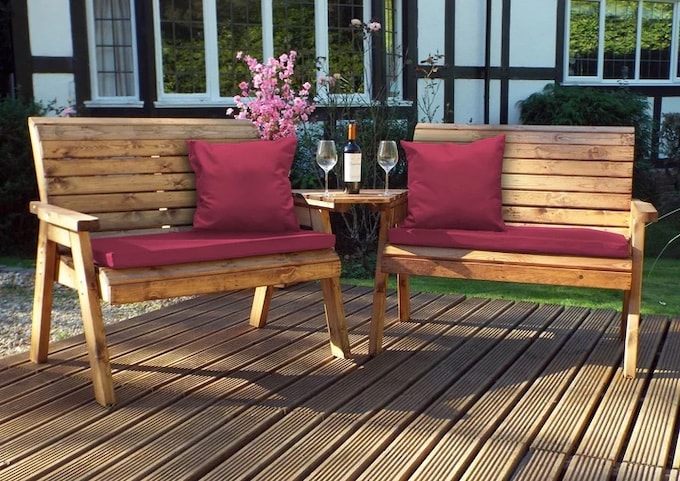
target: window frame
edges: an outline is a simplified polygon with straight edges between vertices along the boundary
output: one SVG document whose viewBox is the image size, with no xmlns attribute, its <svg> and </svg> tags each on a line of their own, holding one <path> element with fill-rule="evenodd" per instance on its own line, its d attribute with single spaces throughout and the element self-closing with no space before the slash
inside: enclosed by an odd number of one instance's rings
<svg viewBox="0 0 680 481">
<path fill-rule="evenodd" d="M 606 0 L 593 0 L 593 3 L 599 3 L 597 69 L 597 76 L 586 76 L 570 75 L 570 47 L 572 0 L 566 3 L 565 24 L 564 64 L 563 65 L 564 73 L 563 84 L 568 85 L 629 85 L 652 86 L 675 85 L 680 83 L 680 71 L 678 71 L 679 53 L 678 49 L 680 33 L 680 0 L 637 0 L 638 6 L 635 57 L 635 66 L 633 75 L 626 78 L 604 78 L 605 25 L 606 21 Z M 668 79 L 640 79 L 642 23 L 642 16 L 640 12 L 640 6 L 643 2 L 660 3 L 673 3 L 673 15 L 671 31 L 671 39 L 669 55 L 670 61 Z"/>
<path fill-rule="evenodd" d="M 99 90 L 99 67 L 97 54 L 96 33 L 96 23 L 94 17 L 95 8 L 93 3 L 97 0 L 87 0 L 85 3 L 85 8 L 87 31 L 87 44 L 90 67 L 89 66 L 90 86 L 90 100 L 84 101 L 85 107 L 117 107 L 126 108 L 133 107 L 138 108 L 143 106 L 143 102 L 140 99 L 140 85 L 138 55 L 138 39 L 135 6 L 133 0 L 125 0 L 129 3 L 132 49 L 131 47 L 132 55 L 133 78 L 132 82 L 134 90 L 134 95 L 108 96 L 100 95 Z"/>
<path fill-rule="evenodd" d="M 203 10 L 205 41 L 206 91 L 202 93 L 173 93 L 164 91 L 163 74 L 162 49 L 160 39 L 160 0 L 153 0 L 153 17 L 154 59 L 156 66 L 155 84 L 156 88 L 156 107 L 224 106 L 235 107 L 234 96 L 220 96 L 217 39 L 216 0 L 202 0 Z M 328 0 L 315 0 L 314 20 L 315 26 L 315 48 L 316 58 L 329 58 L 328 9 Z M 263 51 L 261 61 L 275 55 L 274 48 L 273 0 L 261 0 L 262 18 Z M 351 105 L 364 105 L 371 100 L 372 93 L 369 89 L 372 83 L 370 49 L 364 48 L 364 85 L 369 87 L 365 92 L 348 95 L 334 95 L 335 99 Z M 397 27 L 397 37 L 404 39 L 400 30 L 401 20 L 401 2 L 397 2 L 395 9 L 395 23 Z M 370 23 L 372 0 L 363 0 L 364 22 Z M 399 99 L 403 98 L 403 88 L 399 88 Z M 319 82 L 319 75 L 317 75 L 317 91 L 322 87 Z M 402 66 L 401 52 L 396 52 Z M 318 98 L 316 100 L 323 105 L 325 103 Z M 400 72 L 398 79 L 402 79 Z"/>
</svg>

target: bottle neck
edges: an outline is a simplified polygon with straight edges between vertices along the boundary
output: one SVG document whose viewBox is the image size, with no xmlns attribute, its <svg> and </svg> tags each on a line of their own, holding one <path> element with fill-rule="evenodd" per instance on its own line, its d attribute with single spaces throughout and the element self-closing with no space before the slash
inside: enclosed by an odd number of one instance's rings
<svg viewBox="0 0 680 481">
<path fill-rule="evenodd" d="M 356 124 L 352 123 L 351 122 L 348 126 L 348 141 L 350 142 L 354 142 L 356 138 Z"/>
</svg>

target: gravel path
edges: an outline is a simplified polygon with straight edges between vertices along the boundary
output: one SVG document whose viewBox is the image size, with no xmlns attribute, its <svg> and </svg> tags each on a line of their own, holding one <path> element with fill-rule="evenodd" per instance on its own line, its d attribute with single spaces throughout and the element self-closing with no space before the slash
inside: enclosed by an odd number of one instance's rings
<svg viewBox="0 0 680 481">
<path fill-rule="evenodd" d="M 0 358 L 28 350 L 30 345 L 32 303 L 33 299 L 34 271 L 30 269 L 13 268 L 0 265 Z M 55 288 L 51 335 L 52 340 L 63 339 L 82 333 L 82 324 L 79 305 L 76 293 L 72 290 L 56 284 Z M 102 304 L 105 322 L 110 323 L 133 317 L 158 308 L 178 302 L 178 298 L 115 306 L 106 303 Z"/>
</svg>

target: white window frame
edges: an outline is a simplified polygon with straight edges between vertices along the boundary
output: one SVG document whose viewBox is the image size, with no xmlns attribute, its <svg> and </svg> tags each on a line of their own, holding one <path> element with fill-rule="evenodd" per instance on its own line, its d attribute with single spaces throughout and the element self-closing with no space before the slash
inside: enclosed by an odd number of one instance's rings
<svg viewBox="0 0 680 481">
<path fill-rule="evenodd" d="M 638 15 L 637 20 L 638 24 L 636 41 L 635 72 L 626 79 L 604 79 L 604 57 L 606 0 L 596 0 L 599 4 L 599 26 L 598 67 L 596 76 L 583 76 L 569 75 L 569 49 L 571 14 L 571 8 L 572 0 L 568 0 L 566 8 L 565 20 L 564 71 L 564 85 L 674 85 L 680 83 L 680 73 L 677 68 L 680 31 L 679 25 L 680 21 L 680 0 L 638 0 Z M 640 79 L 639 76 L 641 59 L 640 55 L 641 45 L 642 17 L 639 13 L 639 6 L 643 1 L 665 3 L 673 3 L 673 10 L 672 33 L 670 52 L 669 79 Z"/>
<path fill-rule="evenodd" d="M 219 73 L 217 44 L 216 5 L 215 0 L 203 0 L 204 25 L 206 52 L 206 93 L 164 93 L 162 53 L 160 38 L 160 15 L 159 0 L 153 0 L 153 15 L 155 43 L 156 82 L 157 100 L 154 104 L 158 107 L 195 106 L 235 106 L 234 96 L 224 97 L 219 94 Z M 329 58 L 328 25 L 326 13 L 328 8 L 328 0 L 315 0 L 315 40 L 317 57 Z M 273 0 L 261 0 L 263 43 L 262 61 L 275 55 L 273 44 Z M 370 49 L 364 48 L 364 84 L 370 88 L 363 93 L 339 96 L 343 102 L 360 105 L 370 101 L 370 89 L 372 79 L 370 75 Z M 371 16 L 371 0 L 363 0 L 364 22 L 369 23 Z M 397 7 L 397 16 L 401 23 L 401 2 Z"/>
<path fill-rule="evenodd" d="M 85 1 L 88 39 L 88 50 L 90 66 L 90 80 L 91 100 L 83 102 L 86 107 L 134 107 L 138 108 L 143 106 L 143 102 L 140 101 L 139 94 L 139 89 L 138 48 L 136 26 L 135 9 L 132 0 L 124 0 L 130 3 L 132 48 L 133 62 L 133 76 L 134 94 L 126 96 L 104 96 L 99 93 L 98 62 L 96 47 L 96 40 L 94 14 L 94 0 Z"/>
</svg>

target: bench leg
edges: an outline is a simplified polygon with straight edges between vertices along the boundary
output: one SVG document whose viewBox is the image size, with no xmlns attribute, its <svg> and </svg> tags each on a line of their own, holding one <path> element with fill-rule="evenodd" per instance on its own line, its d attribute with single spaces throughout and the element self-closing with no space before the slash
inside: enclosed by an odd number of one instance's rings
<svg viewBox="0 0 680 481">
<path fill-rule="evenodd" d="M 397 274 L 397 281 L 398 302 L 399 320 L 406 323 L 410 318 L 410 278 L 408 274 Z"/>
<path fill-rule="evenodd" d="M 91 248 L 88 234 L 71 233 L 71 242 L 74 266 L 76 274 L 77 287 L 83 320 L 84 332 L 91 369 L 91 374 L 96 401 L 103 406 L 110 406 L 115 404 L 115 397 L 103 319 L 93 262 Z"/>
<path fill-rule="evenodd" d="M 324 300 L 326 319 L 330 337 L 330 345 L 332 354 L 336 357 L 343 358 L 348 358 L 351 354 L 342 295 L 339 278 L 328 278 L 321 280 L 322 289 Z"/>
<path fill-rule="evenodd" d="M 630 378 L 636 377 L 636 372 L 638 353 L 640 316 L 641 306 L 641 290 L 642 286 L 641 271 L 637 276 L 634 268 L 631 290 L 624 292 L 625 305 L 623 310 L 626 315 L 625 320 L 625 330 L 624 353 L 623 368 L 625 377 Z"/>
<path fill-rule="evenodd" d="M 251 309 L 250 320 L 250 325 L 259 328 L 265 327 L 272 299 L 274 287 L 272 286 L 260 286 L 256 288 Z"/>
<path fill-rule="evenodd" d="M 382 346 L 386 306 L 386 294 L 388 274 L 380 271 L 376 273 L 374 283 L 374 293 L 369 336 L 369 346 L 368 351 L 370 356 L 375 356 L 382 351 Z"/>
<path fill-rule="evenodd" d="M 57 257 L 57 244 L 47 239 L 47 224 L 40 221 L 36 262 L 33 309 L 32 314 L 32 324 L 30 358 L 34 363 L 42 363 L 47 362 L 49 346 L 54 285 Z"/>
</svg>

